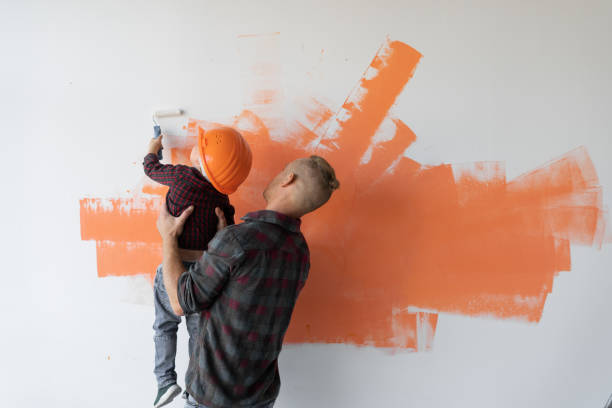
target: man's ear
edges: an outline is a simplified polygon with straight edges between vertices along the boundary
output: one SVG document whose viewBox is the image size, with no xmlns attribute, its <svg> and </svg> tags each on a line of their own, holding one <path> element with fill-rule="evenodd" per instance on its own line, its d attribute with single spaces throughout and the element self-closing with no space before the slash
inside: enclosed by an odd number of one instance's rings
<svg viewBox="0 0 612 408">
<path fill-rule="evenodd" d="M 295 182 L 296 178 L 296 174 L 292 172 L 288 172 L 281 182 L 281 187 L 286 187 Z"/>
</svg>

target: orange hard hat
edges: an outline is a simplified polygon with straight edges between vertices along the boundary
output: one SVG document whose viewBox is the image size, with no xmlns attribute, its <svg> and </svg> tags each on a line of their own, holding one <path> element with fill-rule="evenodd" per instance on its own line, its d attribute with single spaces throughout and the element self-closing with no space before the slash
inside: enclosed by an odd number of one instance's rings
<svg viewBox="0 0 612 408">
<path fill-rule="evenodd" d="M 217 190 L 225 194 L 232 194 L 246 178 L 250 171 L 252 163 L 252 154 L 249 145 L 238 131 L 229 127 L 224 127 L 216 128 L 206 131 L 198 126 L 198 134 L 197 143 L 202 167 L 206 174 L 209 180 Z"/>
</svg>

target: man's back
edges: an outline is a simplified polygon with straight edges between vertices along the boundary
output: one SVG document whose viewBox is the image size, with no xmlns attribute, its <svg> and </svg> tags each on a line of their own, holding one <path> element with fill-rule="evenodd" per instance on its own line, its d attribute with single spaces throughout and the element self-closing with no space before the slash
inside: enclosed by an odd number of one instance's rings
<svg viewBox="0 0 612 408">
<path fill-rule="evenodd" d="M 186 379 L 187 390 L 197 401 L 211 407 L 254 406 L 275 400 L 280 387 L 277 360 L 297 297 L 307 278 L 310 263 L 308 247 L 299 229 L 300 221 L 273 211 L 258 211 L 243 217 L 244 223 L 225 228 L 210 242 L 208 250 L 198 264 L 180 277 L 178 287 L 178 299 L 185 314 L 199 312 L 199 331 L 196 335 Z"/>
</svg>

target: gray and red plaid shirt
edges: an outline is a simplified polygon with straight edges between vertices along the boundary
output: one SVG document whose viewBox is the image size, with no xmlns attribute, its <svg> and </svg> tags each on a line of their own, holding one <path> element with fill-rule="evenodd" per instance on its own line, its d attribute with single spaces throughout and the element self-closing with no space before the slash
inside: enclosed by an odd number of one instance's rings
<svg viewBox="0 0 612 408">
<path fill-rule="evenodd" d="M 197 263 L 178 279 L 178 299 L 185 314 L 199 312 L 199 332 L 196 337 L 186 376 L 186 390 L 200 403 L 212 408 L 229 407 L 251 407 L 275 400 L 279 392 L 280 382 L 277 361 L 296 300 L 307 279 L 310 263 L 308 246 L 300 230 L 300 220 L 272 211 L 265 210 L 246 214 L 243 223 L 229 226 L 222 230 L 210 241 L 208 249 Z"/>
</svg>

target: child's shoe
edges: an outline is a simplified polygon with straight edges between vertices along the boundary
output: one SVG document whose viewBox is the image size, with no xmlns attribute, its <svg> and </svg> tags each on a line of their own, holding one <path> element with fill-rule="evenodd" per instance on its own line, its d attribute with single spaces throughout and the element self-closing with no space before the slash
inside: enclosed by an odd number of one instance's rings
<svg viewBox="0 0 612 408">
<path fill-rule="evenodd" d="M 163 406 L 171 402 L 175 397 L 181 393 L 181 387 L 174 383 L 160 388 L 158 390 L 157 396 L 154 402 L 154 408 L 158 408 Z"/>
</svg>

